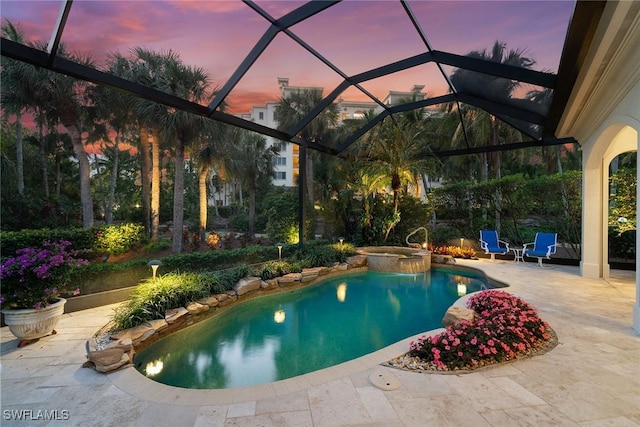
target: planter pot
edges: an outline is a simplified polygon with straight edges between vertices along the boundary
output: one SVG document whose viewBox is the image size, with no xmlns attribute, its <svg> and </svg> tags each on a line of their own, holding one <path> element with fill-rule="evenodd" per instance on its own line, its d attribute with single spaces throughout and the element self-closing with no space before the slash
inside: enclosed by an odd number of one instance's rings
<svg viewBox="0 0 640 427">
<path fill-rule="evenodd" d="M 45 336 L 55 332 L 54 328 L 64 312 L 64 307 L 66 299 L 61 298 L 58 302 L 39 310 L 31 309 L 8 309 L 2 310 L 5 322 L 12 334 L 21 340 L 34 340 Z"/>
</svg>

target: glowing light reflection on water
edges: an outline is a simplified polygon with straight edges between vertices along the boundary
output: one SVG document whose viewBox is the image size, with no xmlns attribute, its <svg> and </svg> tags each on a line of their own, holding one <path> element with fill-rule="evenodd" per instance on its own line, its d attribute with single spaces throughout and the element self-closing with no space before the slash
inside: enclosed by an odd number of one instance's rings
<svg viewBox="0 0 640 427">
<path fill-rule="evenodd" d="M 314 285 L 242 302 L 204 321 L 164 338 L 136 355 L 136 368 L 153 380 L 175 386 L 189 388 L 228 388 L 266 383 L 292 377 L 338 364 L 372 352 L 420 332 L 440 327 L 441 320 L 446 310 L 459 296 L 461 281 L 466 287 L 465 292 L 473 292 L 486 287 L 487 283 L 481 276 L 450 269 L 434 269 L 430 272 L 417 274 L 396 274 L 373 272 L 363 272 L 335 277 Z"/>
</svg>

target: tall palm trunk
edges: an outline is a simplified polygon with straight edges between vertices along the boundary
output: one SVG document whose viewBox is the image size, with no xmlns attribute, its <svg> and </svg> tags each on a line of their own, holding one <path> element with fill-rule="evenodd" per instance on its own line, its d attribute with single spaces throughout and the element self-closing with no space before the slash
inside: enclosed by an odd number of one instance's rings
<svg viewBox="0 0 640 427">
<path fill-rule="evenodd" d="M 45 145 L 46 143 L 44 133 L 43 124 L 40 120 L 38 123 L 39 151 L 39 156 L 41 165 L 41 169 L 43 182 L 43 187 L 45 198 L 47 201 L 50 197 L 48 178 L 48 171 L 46 157 L 46 149 Z"/>
<path fill-rule="evenodd" d="M 500 187 L 496 185 L 495 198 L 495 228 L 499 233 L 501 229 L 502 194 Z M 499 180 L 501 177 L 501 163 L 502 155 L 500 151 L 496 151 L 492 153 L 492 165 L 494 170 L 495 178 Z M 499 144 L 499 123 L 494 118 L 491 123 L 491 129 L 490 133 L 491 145 L 495 146 Z"/>
<path fill-rule="evenodd" d="M 249 231 L 248 229 L 249 238 L 253 238 L 255 234 L 255 228 L 256 206 L 256 192 L 255 177 L 249 184 Z"/>
<path fill-rule="evenodd" d="M 182 252 L 183 232 L 184 202 L 184 141 L 179 137 L 176 142 L 175 154 L 174 189 L 173 223 L 172 252 L 177 253 Z"/>
<path fill-rule="evenodd" d="M 161 159 L 160 144 L 158 132 L 154 129 L 152 133 L 152 140 L 151 144 L 152 154 L 152 168 L 151 191 L 151 210 L 150 214 L 151 226 L 151 241 L 157 241 L 159 234 L 159 214 L 160 210 L 161 164 Z"/>
<path fill-rule="evenodd" d="M 214 184 L 213 183 L 213 176 L 210 174 L 208 174 L 208 178 L 207 185 L 209 186 L 209 190 L 210 194 L 212 194 L 214 198 L 214 208 L 215 216 L 217 217 L 219 216 L 219 212 L 218 205 L 216 201 L 216 193 L 218 193 Z"/>
<path fill-rule="evenodd" d="M 150 212 L 150 199 L 149 195 L 150 189 L 150 184 L 149 180 L 151 165 L 150 152 L 148 127 L 146 125 L 142 125 L 140 129 L 141 159 L 141 201 L 143 216 L 143 224 L 148 237 L 151 233 Z"/>
<path fill-rule="evenodd" d="M 56 131 L 56 141 L 55 164 L 55 191 L 56 199 L 59 200 L 61 193 L 61 169 L 62 157 L 64 148 L 64 144 L 60 139 L 60 134 Z"/>
<path fill-rule="evenodd" d="M 116 134 L 114 146 L 114 156 L 110 180 L 109 190 L 109 194 L 107 204 L 105 211 L 105 221 L 107 225 L 112 224 L 113 220 L 113 209 L 115 197 L 115 190 L 117 182 L 119 162 L 119 150 L 120 134 L 118 131 Z"/>
<path fill-rule="evenodd" d="M 80 180 L 80 187 L 82 211 L 82 220 L 84 229 L 93 227 L 93 205 L 90 186 L 90 166 L 88 156 L 81 138 L 81 133 L 77 125 L 63 122 L 63 126 L 66 128 L 71 140 L 74 152 L 79 162 Z"/>
<path fill-rule="evenodd" d="M 16 113 L 16 164 L 17 186 L 17 191 L 20 196 L 24 195 L 24 170 L 23 147 L 22 129 L 21 114 L 21 110 Z"/>
<path fill-rule="evenodd" d="M 200 171 L 198 176 L 199 194 L 199 227 L 200 231 L 201 239 L 204 240 L 206 231 L 207 221 L 208 208 L 207 185 L 208 178 L 209 176 L 210 166 L 204 165 Z"/>
<path fill-rule="evenodd" d="M 314 167 L 312 154 L 312 150 L 307 149 L 305 154 L 306 158 L 306 176 L 307 196 L 310 206 L 314 206 Z"/>
<path fill-rule="evenodd" d="M 107 196 L 105 193 L 104 184 L 104 178 L 101 172 L 100 167 L 100 163 L 97 151 L 94 151 L 93 156 L 93 166 L 91 166 L 95 168 L 95 174 L 94 181 L 98 184 L 96 185 L 97 191 L 96 198 L 100 198 L 97 201 L 100 211 L 101 209 L 102 217 L 104 218 L 106 214 Z"/>
</svg>

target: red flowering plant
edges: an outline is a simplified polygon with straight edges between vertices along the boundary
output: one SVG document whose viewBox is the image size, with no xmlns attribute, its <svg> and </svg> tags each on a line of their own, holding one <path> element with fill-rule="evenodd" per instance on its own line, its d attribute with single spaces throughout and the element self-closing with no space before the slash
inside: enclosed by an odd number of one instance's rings
<svg viewBox="0 0 640 427">
<path fill-rule="evenodd" d="M 449 326 L 442 333 L 429 337 L 422 337 L 417 341 L 410 344 L 409 355 L 432 363 L 437 370 L 448 370 L 471 369 L 521 357 L 544 346 L 553 336 L 550 326 L 540 319 L 535 308 L 521 299 L 506 292 L 497 290 L 488 290 L 471 295 L 466 305 L 477 313 L 476 320 L 472 322 L 464 320 Z"/>
<path fill-rule="evenodd" d="M 1 309 L 41 309 L 56 302 L 62 297 L 80 294 L 79 289 L 69 290 L 69 274 L 71 270 L 89 262 L 87 260 L 77 257 L 77 252 L 70 250 L 71 242 L 64 240 L 56 242 L 44 241 L 41 248 L 25 248 L 17 250 L 15 256 L 4 259 L 0 266 L 0 278 L 1 284 L 0 305 Z"/>
</svg>

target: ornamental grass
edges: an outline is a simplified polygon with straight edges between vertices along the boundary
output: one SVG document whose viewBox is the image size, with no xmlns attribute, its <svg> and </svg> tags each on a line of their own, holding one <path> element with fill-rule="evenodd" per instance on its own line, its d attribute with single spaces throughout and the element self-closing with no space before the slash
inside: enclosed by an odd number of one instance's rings
<svg viewBox="0 0 640 427">
<path fill-rule="evenodd" d="M 535 308 L 523 300 L 506 292 L 497 290 L 488 290 L 471 295 L 466 306 L 477 313 L 474 322 L 462 321 L 447 327 L 442 333 L 429 337 L 420 337 L 417 342 L 410 342 L 409 356 L 418 358 L 430 364 L 434 369 L 442 371 L 467 370 L 515 359 L 528 355 L 545 347 L 554 336 L 550 326 L 539 317 Z"/>
</svg>

